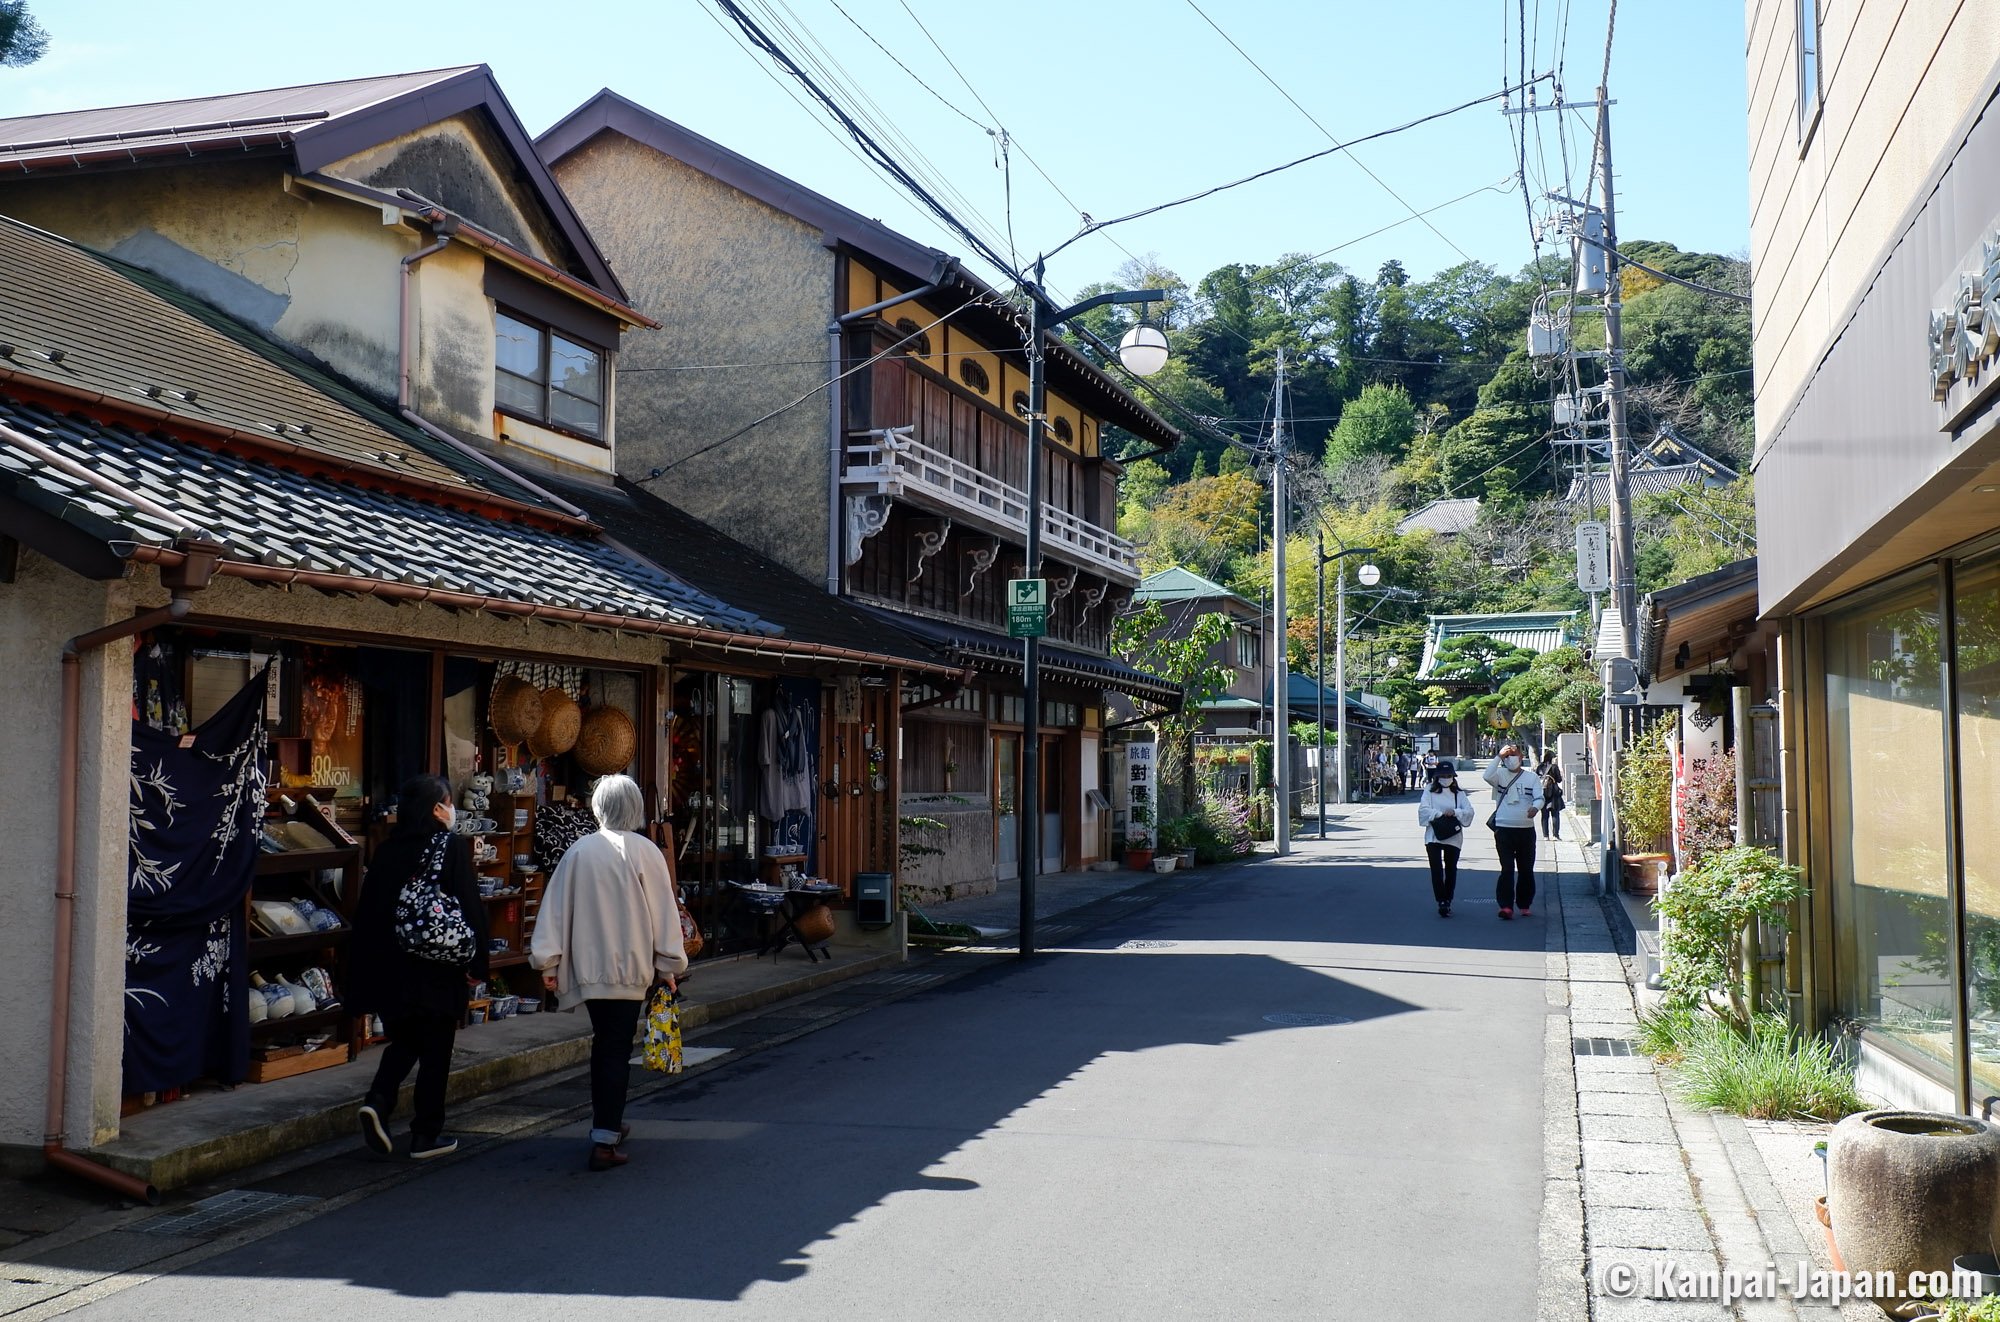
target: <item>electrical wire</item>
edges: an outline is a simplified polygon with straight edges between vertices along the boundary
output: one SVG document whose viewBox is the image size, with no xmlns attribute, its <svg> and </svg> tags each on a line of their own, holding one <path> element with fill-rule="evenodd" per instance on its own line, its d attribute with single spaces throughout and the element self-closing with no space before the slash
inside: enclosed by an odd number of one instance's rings
<svg viewBox="0 0 2000 1322">
<path fill-rule="evenodd" d="M 1344 144 L 1288 91 L 1232 37 L 1217 24 L 1200 6 L 1196 0 L 1185 0 L 1189 7 L 1275 90 L 1331 142 L 1347 155 L 1349 160 L 1386 192 L 1414 218 L 1423 219 L 1399 193 L 1349 150 L 1350 144 Z M 1475 260 L 1466 251 L 1426 219 L 1423 224 L 1465 261 Z M 1525 82 L 1525 66 L 1521 82 Z"/>
</svg>

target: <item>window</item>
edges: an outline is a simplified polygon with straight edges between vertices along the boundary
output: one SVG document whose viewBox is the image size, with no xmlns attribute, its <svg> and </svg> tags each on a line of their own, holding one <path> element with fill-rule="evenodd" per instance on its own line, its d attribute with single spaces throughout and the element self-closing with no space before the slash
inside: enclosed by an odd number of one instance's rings
<svg viewBox="0 0 2000 1322">
<path fill-rule="evenodd" d="M 1030 397 L 1026 391 L 1015 391 L 1012 400 L 1012 407 L 1017 416 L 1026 419 L 1030 413 Z"/>
<path fill-rule="evenodd" d="M 1052 420 L 1052 431 L 1059 442 L 1066 446 L 1072 445 L 1074 439 L 1072 427 L 1066 418 L 1058 417 Z"/>
<path fill-rule="evenodd" d="M 597 438 L 603 431 L 605 368 L 603 352 L 507 312 L 497 312 L 495 407 L 512 414 Z"/>
<path fill-rule="evenodd" d="M 911 356 L 926 358 L 931 357 L 932 347 L 928 335 L 924 333 L 913 319 L 904 316 L 896 321 L 895 328 L 900 338 L 906 341 L 901 348 L 901 352 Z"/>
<path fill-rule="evenodd" d="M 1261 662 L 1261 633 L 1255 629 L 1239 627 L 1236 632 L 1236 664 L 1240 669 L 1255 669 Z"/>
<path fill-rule="evenodd" d="M 983 366 L 969 358 L 961 359 L 958 369 L 960 380 L 971 389 L 983 395 L 990 393 L 991 385 L 989 377 Z"/>
<path fill-rule="evenodd" d="M 1795 0 L 1797 23 L 1798 135 L 1802 152 L 1810 140 L 1821 109 L 1819 0 Z"/>
</svg>

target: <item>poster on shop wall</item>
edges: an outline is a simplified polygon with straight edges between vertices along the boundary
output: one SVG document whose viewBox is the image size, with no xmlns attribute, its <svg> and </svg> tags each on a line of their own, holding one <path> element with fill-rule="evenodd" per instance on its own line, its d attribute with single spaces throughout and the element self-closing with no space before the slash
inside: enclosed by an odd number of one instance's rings
<svg viewBox="0 0 2000 1322">
<path fill-rule="evenodd" d="M 346 656 L 335 649 L 306 648 L 303 655 L 301 692 L 302 732 L 311 739 L 310 770 L 313 786 L 332 787 L 340 798 L 358 797 L 362 794 L 363 736 L 363 689 Z"/>
</svg>

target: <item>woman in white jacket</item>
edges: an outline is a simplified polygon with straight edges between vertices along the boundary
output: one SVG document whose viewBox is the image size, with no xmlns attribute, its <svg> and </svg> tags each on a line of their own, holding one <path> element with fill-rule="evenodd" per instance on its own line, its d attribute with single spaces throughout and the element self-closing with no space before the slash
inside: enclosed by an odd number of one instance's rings
<svg viewBox="0 0 2000 1322">
<path fill-rule="evenodd" d="M 600 779 L 591 799 L 600 830 L 577 841 L 560 859 L 543 898 L 529 951 L 531 962 L 567 1011 L 584 1006 L 592 1022 L 591 1086 L 593 1115 L 589 1169 L 600 1172 L 626 1163 L 620 1146 L 630 1129 L 622 1120 L 636 1030 L 651 987 L 663 980 L 670 989 L 688 966 L 669 865 L 659 849 L 639 833 L 647 821 L 643 794 L 631 778 L 617 774 Z"/>
<path fill-rule="evenodd" d="M 1440 760 L 1436 765 L 1419 801 L 1417 813 L 1429 861 L 1433 889 L 1440 917 L 1449 917 L 1455 891 L 1457 864 L 1465 829 L 1473 823 L 1475 811 L 1470 798 L 1458 785 L 1454 763 Z"/>
</svg>

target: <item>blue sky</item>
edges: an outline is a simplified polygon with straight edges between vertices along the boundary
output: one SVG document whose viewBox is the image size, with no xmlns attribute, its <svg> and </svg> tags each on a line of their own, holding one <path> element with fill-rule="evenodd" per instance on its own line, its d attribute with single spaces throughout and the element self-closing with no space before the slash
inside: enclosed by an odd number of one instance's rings
<svg viewBox="0 0 2000 1322">
<path fill-rule="evenodd" d="M 1562 60 L 1568 97 L 1587 100 L 1602 68 L 1607 0 L 1199 0 L 1201 7 L 1305 109 L 1294 108 L 1184 0 L 1020 0 L 1009 8 L 924 1 L 865 0 L 771 0 L 801 46 L 808 32 L 880 108 L 1004 250 L 1007 213 L 990 125 L 1011 134 L 1013 247 L 1025 260 L 1073 235 L 1081 209 L 1102 221 L 1327 147 L 1318 123 L 1344 139 L 1378 131 L 1496 90 L 1518 67 L 1522 10 L 1541 70 Z M 423 5 L 375 0 L 277 7 L 125 0 L 30 0 L 54 44 L 40 64 L 0 74 L 0 116 L 173 98 L 485 61 L 533 133 L 605 85 L 919 239 L 959 253 L 966 247 L 860 161 L 726 32 L 711 0 L 622 3 Z M 1364 274 L 1394 257 L 1419 276 L 1468 256 L 1512 270 L 1532 251 L 1506 120 L 1490 105 L 1354 150 L 1379 183 L 1341 154 L 1080 241 L 1050 265 L 1049 283 L 1061 293 L 1106 276 L 1130 254 L 1150 254 L 1192 281 L 1220 264 L 1320 251 Z M 1621 234 L 1732 254 L 1748 248 L 1741 0 L 1623 5 L 1610 64 Z M 1564 170 L 1553 114 L 1528 152 L 1533 186 L 1560 188 Z M 1572 115 L 1569 177 L 1581 188 L 1588 128 Z M 1416 222 L 1389 189 L 1418 211 L 1453 203 Z"/>
</svg>

